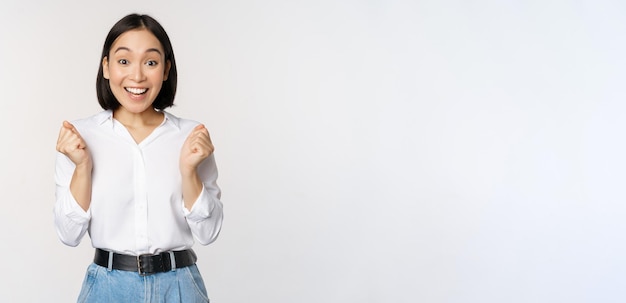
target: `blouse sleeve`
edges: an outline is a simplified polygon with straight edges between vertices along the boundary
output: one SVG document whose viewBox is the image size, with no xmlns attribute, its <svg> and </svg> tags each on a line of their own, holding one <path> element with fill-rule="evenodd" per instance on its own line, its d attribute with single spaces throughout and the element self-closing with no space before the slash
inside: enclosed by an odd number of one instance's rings
<svg viewBox="0 0 626 303">
<path fill-rule="evenodd" d="M 203 161 L 198 168 L 198 172 L 203 184 L 203 188 L 199 196 L 193 205 L 190 211 L 185 208 L 183 203 L 181 205 L 189 226 L 193 234 L 201 245 L 207 245 L 215 241 L 217 238 L 221 229 L 223 218 L 223 205 L 220 200 L 221 196 L 221 191 L 216 182 L 218 175 L 214 154 Z"/>
<path fill-rule="evenodd" d="M 54 208 L 54 220 L 57 234 L 61 242 L 69 246 L 77 246 L 81 241 L 87 230 L 91 216 L 89 211 L 84 211 L 79 205 L 71 193 L 69 188 L 75 165 L 66 156 L 61 153 L 57 153 L 55 174 L 56 188 L 56 202 Z"/>
</svg>

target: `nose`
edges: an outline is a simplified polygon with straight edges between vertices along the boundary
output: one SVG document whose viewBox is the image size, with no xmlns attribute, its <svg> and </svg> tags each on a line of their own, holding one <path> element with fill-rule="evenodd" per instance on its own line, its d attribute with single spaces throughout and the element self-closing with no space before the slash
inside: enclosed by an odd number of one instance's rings
<svg viewBox="0 0 626 303">
<path fill-rule="evenodd" d="M 131 80 L 138 82 L 140 82 L 144 80 L 145 79 L 145 75 L 144 73 L 142 64 L 134 64 L 132 68 L 131 67 L 131 72 L 130 76 Z"/>
</svg>

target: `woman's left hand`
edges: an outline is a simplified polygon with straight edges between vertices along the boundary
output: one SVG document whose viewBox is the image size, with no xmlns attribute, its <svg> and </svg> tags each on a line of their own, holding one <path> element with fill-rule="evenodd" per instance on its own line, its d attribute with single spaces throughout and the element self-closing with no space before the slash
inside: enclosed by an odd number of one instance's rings
<svg viewBox="0 0 626 303">
<path fill-rule="evenodd" d="M 194 173 L 199 164 L 214 152 L 214 147 L 211 141 L 208 131 L 204 125 L 200 124 L 194 128 L 185 141 L 180 154 L 180 165 L 181 173 L 184 174 Z"/>
</svg>

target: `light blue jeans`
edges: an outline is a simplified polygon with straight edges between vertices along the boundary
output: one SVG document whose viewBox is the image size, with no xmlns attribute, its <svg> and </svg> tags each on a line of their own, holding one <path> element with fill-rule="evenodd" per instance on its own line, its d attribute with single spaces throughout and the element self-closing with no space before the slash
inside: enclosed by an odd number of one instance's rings
<svg viewBox="0 0 626 303">
<path fill-rule="evenodd" d="M 77 303 L 127 303 L 205 303 L 209 301 L 204 283 L 196 265 L 176 269 L 172 271 L 145 276 L 141 276 L 136 272 L 112 270 L 92 263 L 88 268 Z"/>
</svg>

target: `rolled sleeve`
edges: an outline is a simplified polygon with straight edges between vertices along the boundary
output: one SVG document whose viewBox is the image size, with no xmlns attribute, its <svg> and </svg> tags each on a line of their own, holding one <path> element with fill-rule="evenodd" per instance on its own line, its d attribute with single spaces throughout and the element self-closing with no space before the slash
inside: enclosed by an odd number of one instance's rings
<svg viewBox="0 0 626 303">
<path fill-rule="evenodd" d="M 61 242 L 69 246 L 77 246 L 86 232 L 91 218 L 90 210 L 86 211 L 83 210 L 72 195 L 69 186 L 74 169 L 74 165 L 63 155 L 59 153 L 57 159 L 55 179 L 56 179 L 56 202 L 53 209 L 57 234 Z"/>
<path fill-rule="evenodd" d="M 218 193 L 212 195 L 205 185 L 202 190 L 202 191 L 190 210 L 187 210 L 182 203 L 181 206 L 183 211 L 193 235 L 194 235 L 200 244 L 207 245 L 216 240 L 221 229 L 223 218 L 223 207 L 222 203 L 219 199 L 219 190 L 215 191 Z"/>
</svg>

